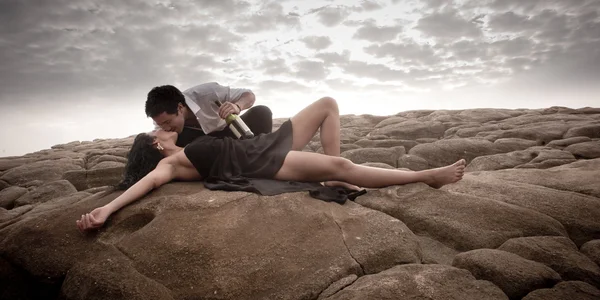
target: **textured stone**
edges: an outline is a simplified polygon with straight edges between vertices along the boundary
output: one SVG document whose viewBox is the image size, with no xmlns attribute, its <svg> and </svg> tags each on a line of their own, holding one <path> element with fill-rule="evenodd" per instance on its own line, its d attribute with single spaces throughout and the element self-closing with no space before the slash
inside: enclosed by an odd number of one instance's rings
<svg viewBox="0 0 600 300">
<path fill-rule="evenodd" d="M 487 280 L 493 283 L 502 289 L 504 293 L 512 299 L 520 299 L 532 291 L 538 289 L 551 287 L 562 279 L 560 275 L 550 268 L 540 263 L 525 259 L 515 254 L 499 250 L 491 249 L 478 249 L 459 254 L 455 257 L 452 265 L 455 267 L 465 269 L 471 272 L 478 280 Z"/>
<path fill-rule="evenodd" d="M 500 289 L 488 281 L 476 280 L 468 271 L 442 265 L 428 265 L 411 264 L 394 267 L 377 274 L 364 276 L 334 295 L 325 299 L 331 300 L 364 299 L 409 299 L 455 300 L 508 299 Z"/>
<path fill-rule="evenodd" d="M 579 252 L 575 244 L 567 238 L 561 237 L 538 236 L 534 237 L 528 237 L 516 238 L 509 240 L 500 246 L 498 249 L 517 254 L 522 257 L 542 263 L 550 267 L 559 273 L 563 280 L 578 280 L 586 282 L 596 286 L 600 286 L 600 267 L 583 254 Z"/>
</svg>

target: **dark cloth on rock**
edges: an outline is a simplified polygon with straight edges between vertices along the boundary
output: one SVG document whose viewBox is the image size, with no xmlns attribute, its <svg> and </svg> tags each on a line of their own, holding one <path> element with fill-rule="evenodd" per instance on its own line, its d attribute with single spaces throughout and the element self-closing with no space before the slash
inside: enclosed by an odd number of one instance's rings
<svg viewBox="0 0 600 300">
<path fill-rule="evenodd" d="M 209 135 L 205 135 L 198 137 L 191 143 L 184 148 L 184 153 L 202 177 L 207 188 L 212 189 L 234 191 L 246 191 L 264 195 L 274 195 L 288 192 L 309 191 L 311 196 L 318 199 L 343 203 L 350 197 L 355 197 L 359 194 L 341 188 L 325 187 L 318 183 L 304 182 L 284 181 L 273 179 L 282 166 L 286 156 L 292 148 L 293 138 L 292 125 L 291 120 L 286 120 L 277 131 L 267 134 L 261 134 L 251 139 L 245 140 L 240 140 L 228 137 L 220 138 Z"/>
</svg>

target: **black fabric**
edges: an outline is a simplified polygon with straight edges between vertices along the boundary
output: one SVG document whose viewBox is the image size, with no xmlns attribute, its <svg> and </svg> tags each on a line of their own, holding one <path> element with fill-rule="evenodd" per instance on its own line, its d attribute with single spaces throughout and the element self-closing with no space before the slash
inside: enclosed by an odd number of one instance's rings
<svg viewBox="0 0 600 300">
<path fill-rule="evenodd" d="M 263 178 L 272 179 L 281 167 L 287 154 L 291 150 L 293 137 L 291 120 L 287 120 L 277 131 L 267 134 L 261 134 L 251 139 L 241 140 L 229 137 L 219 138 L 208 135 L 198 137 L 191 143 L 184 148 L 185 154 L 204 179 L 211 177 L 223 180 L 234 179 L 239 177 L 252 178 Z"/>
<path fill-rule="evenodd" d="M 286 181 L 275 180 L 274 177 L 281 167 L 287 154 L 292 149 L 293 131 L 291 120 L 286 120 L 277 131 L 267 134 L 262 134 L 247 140 L 240 140 L 228 137 L 218 138 L 208 135 L 200 136 L 184 148 L 184 153 L 201 175 L 207 188 L 215 190 L 242 191 L 252 192 L 263 195 L 274 195 L 288 192 L 309 191 L 312 197 L 326 201 L 333 201 L 343 204 L 350 197 L 352 199 L 366 191 L 356 192 L 336 187 L 325 187 L 318 183 Z"/>
<path fill-rule="evenodd" d="M 335 202 L 343 205 L 348 199 L 354 201 L 355 198 L 366 193 L 364 189 L 357 191 L 351 190 L 341 187 L 328 187 L 324 186 L 319 183 L 311 182 L 283 181 L 273 179 L 253 178 L 240 178 L 224 180 L 220 180 L 215 178 L 209 178 L 204 181 L 205 187 L 212 190 L 239 191 L 253 192 L 258 194 L 268 196 L 291 192 L 308 191 L 311 197 L 328 202 Z"/>
<path fill-rule="evenodd" d="M 257 105 L 247 110 L 240 116 L 252 132 L 257 136 L 261 134 L 272 133 L 272 112 L 267 106 Z M 199 137 L 206 135 L 202 130 L 202 129 L 190 127 L 184 127 L 183 131 L 179 135 L 176 144 L 179 147 L 184 147 Z M 228 137 L 235 138 L 235 136 L 227 126 L 223 130 L 210 133 L 208 135 L 219 138 Z"/>
</svg>

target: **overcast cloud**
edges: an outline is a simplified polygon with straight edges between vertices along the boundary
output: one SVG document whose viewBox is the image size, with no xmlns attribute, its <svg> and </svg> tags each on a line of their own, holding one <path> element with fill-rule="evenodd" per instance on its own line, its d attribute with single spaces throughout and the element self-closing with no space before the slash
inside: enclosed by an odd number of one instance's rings
<svg viewBox="0 0 600 300">
<path fill-rule="evenodd" d="M 297 0 L 275 1 L 204 0 L 200 1 L 147 1 L 33 0 L 27 1 L 5 0 L 0 3 L 0 114 L 6 125 L 0 131 L 0 156 L 20 155 L 70 141 L 128 136 L 151 128 L 151 121 L 144 116 L 143 107 L 147 92 L 156 85 L 172 84 L 183 89 L 207 81 L 253 89 L 259 104 L 269 105 L 277 117 L 287 117 L 321 96 L 329 95 L 339 99 L 341 113 L 390 114 L 409 109 L 455 109 L 480 107 L 533 108 L 557 105 L 572 107 L 600 106 L 600 0 L 515 0 L 459 1 L 425 0 L 303 1 Z"/>
</svg>

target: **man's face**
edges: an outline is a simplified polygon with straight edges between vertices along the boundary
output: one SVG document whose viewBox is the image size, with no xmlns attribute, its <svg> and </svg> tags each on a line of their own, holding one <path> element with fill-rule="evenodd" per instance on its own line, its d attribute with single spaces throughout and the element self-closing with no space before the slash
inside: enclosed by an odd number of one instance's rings
<svg viewBox="0 0 600 300">
<path fill-rule="evenodd" d="M 183 113 L 179 110 L 174 114 L 169 114 L 164 112 L 152 118 L 157 125 L 162 129 L 166 131 L 170 131 L 174 132 L 181 133 L 183 129 L 185 121 Z"/>
</svg>

